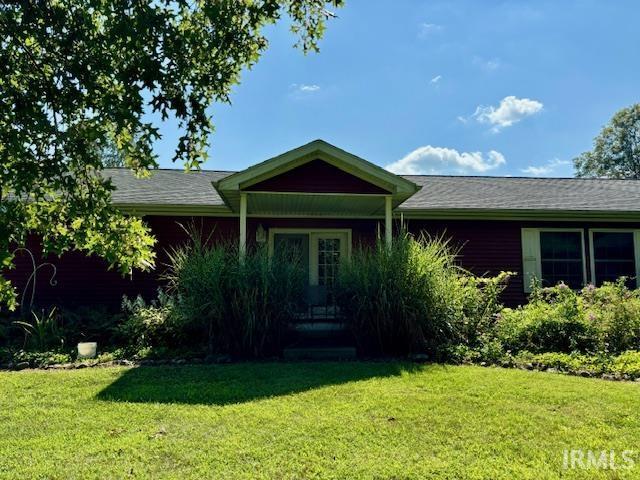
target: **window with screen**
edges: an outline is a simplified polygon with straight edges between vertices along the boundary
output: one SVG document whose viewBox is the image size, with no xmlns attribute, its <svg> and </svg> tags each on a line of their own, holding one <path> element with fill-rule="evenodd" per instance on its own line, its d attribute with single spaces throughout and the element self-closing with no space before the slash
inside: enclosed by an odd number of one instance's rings
<svg viewBox="0 0 640 480">
<path fill-rule="evenodd" d="M 636 277 L 635 257 L 634 236 L 633 232 L 592 232 L 595 282 L 598 286 L 607 281 L 615 281 L 621 277 L 627 277 L 627 283 L 630 288 L 636 288 L 635 276 Z"/>
<path fill-rule="evenodd" d="M 583 255 L 582 232 L 575 231 L 540 231 L 540 253 L 542 286 L 553 286 L 563 281 L 569 287 L 577 289 L 582 287 L 584 282 L 584 270 Z"/>
</svg>

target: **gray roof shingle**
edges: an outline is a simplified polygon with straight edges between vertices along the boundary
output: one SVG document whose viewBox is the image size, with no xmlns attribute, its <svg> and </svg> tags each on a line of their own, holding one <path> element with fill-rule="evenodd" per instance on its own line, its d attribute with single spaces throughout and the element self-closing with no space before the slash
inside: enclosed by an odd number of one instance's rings
<svg viewBox="0 0 640 480">
<path fill-rule="evenodd" d="M 223 206 L 224 202 L 212 184 L 234 172 L 211 171 L 189 172 L 182 170 L 153 170 L 149 178 L 138 178 L 128 169 L 104 169 L 106 176 L 110 177 L 116 189 L 112 196 L 114 204 L 119 205 L 125 204 L 144 205 L 178 205 L 201 206 Z"/>
<path fill-rule="evenodd" d="M 640 212 L 640 181 L 636 180 L 585 179 L 573 178 L 483 177 L 440 176 L 404 176 L 422 186 L 421 190 L 402 204 L 401 209 L 423 209 L 427 210 L 450 209 L 510 210 L 606 211 Z"/>
<path fill-rule="evenodd" d="M 530 210 L 640 212 L 640 181 L 634 180 L 579 179 L 569 178 L 530 178 L 406 175 L 402 176 L 423 188 L 399 207 L 404 210 L 447 210 L 451 209 L 498 210 Z M 155 170 L 148 179 L 138 179 L 127 169 L 106 169 L 105 174 L 111 178 L 116 188 L 113 198 L 115 204 L 156 205 L 223 206 L 224 202 L 212 184 L 233 173 L 226 171 L 206 171 L 186 173 L 182 170 Z"/>
</svg>

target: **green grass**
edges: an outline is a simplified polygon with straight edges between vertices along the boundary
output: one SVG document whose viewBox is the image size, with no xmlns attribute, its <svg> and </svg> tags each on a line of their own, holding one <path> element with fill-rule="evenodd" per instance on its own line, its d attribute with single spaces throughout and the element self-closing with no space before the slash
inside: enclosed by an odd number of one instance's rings
<svg viewBox="0 0 640 480">
<path fill-rule="evenodd" d="M 451 478 L 640 478 L 640 384 L 610 382 L 534 372 L 485 368 L 354 362 L 350 363 L 287 363 L 91 369 L 68 371 L 29 371 L 0 373 L 0 478 L 181 478 Z M 635 450 L 639 464 L 631 470 L 562 470 L 563 450 L 575 448 L 599 450 Z"/>
</svg>

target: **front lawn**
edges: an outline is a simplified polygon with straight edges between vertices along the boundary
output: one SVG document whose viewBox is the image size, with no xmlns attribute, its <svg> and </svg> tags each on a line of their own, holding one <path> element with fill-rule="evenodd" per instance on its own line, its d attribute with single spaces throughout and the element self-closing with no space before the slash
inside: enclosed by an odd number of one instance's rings
<svg viewBox="0 0 640 480">
<path fill-rule="evenodd" d="M 640 385 L 533 372 L 487 368 L 356 362 L 352 363 L 284 363 L 90 369 L 66 371 L 0 372 L 0 478 L 229 478 L 551 478 L 640 478 Z M 563 470 L 564 449 L 635 451 L 637 467 L 626 470 Z"/>
</svg>

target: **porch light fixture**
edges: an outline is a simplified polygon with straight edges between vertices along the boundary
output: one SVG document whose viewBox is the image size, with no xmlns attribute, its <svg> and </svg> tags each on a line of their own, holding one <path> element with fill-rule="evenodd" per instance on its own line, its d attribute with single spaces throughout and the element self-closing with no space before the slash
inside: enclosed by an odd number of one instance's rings
<svg viewBox="0 0 640 480">
<path fill-rule="evenodd" d="M 259 224 L 256 230 L 256 242 L 261 244 L 266 242 L 267 237 L 266 232 L 262 224 Z"/>
</svg>

